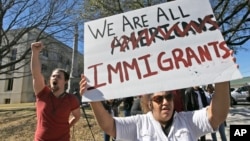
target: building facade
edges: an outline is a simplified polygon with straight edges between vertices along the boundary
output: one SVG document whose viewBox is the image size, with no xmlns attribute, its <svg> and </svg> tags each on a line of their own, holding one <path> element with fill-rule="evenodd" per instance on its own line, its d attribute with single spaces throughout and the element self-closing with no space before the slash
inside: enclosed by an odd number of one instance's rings
<svg viewBox="0 0 250 141">
<path fill-rule="evenodd" d="M 0 74 L 0 104 L 19 103 L 35 102 L 35 99 L 32 82 L 32 77 L 30 71 L 30 54 L 25 57 L 22 62 L 15 64 L 8 68 L 9 69 L 17 68 L 22 65 L 23 65 L 17 72 L 11 73 Z M 42 51 L 40 55 L 42 72 L 45 78 L 46 82 L 48 82 L 51 72 L 56 68 L 62 68 L 66 70 L 70 74 L 72 63 L 72 59 L 73 49 L 65 44 L 50 36 L 45 36 L 47 33 L 43 33 L 45 38 L 42 41 L 45 47 Z M 15 57 L 21 54 L 29 48 L 30 48 L 31 43 L 35 41 L 37 36 L 40 31 L 38 30 L 34 30 L 26 34 L 25 34 L 17 45 L 12 47 L 9 57 L 3 58 L 1 64 L 4 65 L 4 62 L 12 61 L 9 59 L 15 59 Z M 75 61 L 77 68 L 74 72 L 76 73 L 73 80 L 71 77 L 71 81 L 68 87 L 74 88 L 72 87 L 77 87 L 80 79 L 80 75 L 83 71 L 83 55 L 78 52 L 74 54 L 78 61 Z M 73 43 L 73 38 L 72 41 Z"/>
</svg>

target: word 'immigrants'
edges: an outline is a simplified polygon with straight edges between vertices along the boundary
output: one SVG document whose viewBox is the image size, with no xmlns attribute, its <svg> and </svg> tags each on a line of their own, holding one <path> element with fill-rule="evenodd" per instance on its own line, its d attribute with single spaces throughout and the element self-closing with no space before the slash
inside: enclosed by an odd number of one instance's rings
<svg viewBox="0 0 250 141">
<path fill-rule="evenodd" d="M 157 60 L 152 60 L 154 54 L 147 54 L 137 57 L 132 58 L 130 62 L 128 61 L 122 61 L 118 62 L 114 65 L 109 64 L 105 65 L 102 63 L 98 63 L 87 67 L 89 71 L 93 71 L 94 76 L 93 77 L 94 81 L 94 85 L 88 89 L 88 90 L 105 86 L 107 83 L 112 84 L 114 79 L 115 75 L 118 75 L 121 83 L 125 81 L 129 81 L 130 77 L 129 72 L 131 70 L 136 72 L 137 76 L 137 79 L 141 79 L 149 77 L 156 75 L 161 71 L 166 73 L 169 71 L 181 69 L 181 65 L 187 68 L 195 64 L 201 65 L 204 62 L 211 61 L 213 60 L 212 55 L 213 53 L 218 58 L 226 59 L 226 58 L 230 57 L 230 51 L 224 41 L 221 42 L 216 41 L 210 42 L 204 45 L 196 47 L 195 49 L 190 47 L 182 48 L 174 48 L 171 52 L 172 56 L 166 56 L 166 52 L 162 51 L 157 54 Z M 106 82 L 100 82 L 98 74 L 101 67 L 102 74 L 107 74 L 107 78 Z M 152 62 L 155 64 L 156 61 L 159 70 L 152 70 L 151 63 Z M 146 72 L 142 72 L 141 67 L 146 67 Z M 140 66 L 141 60 L 145 66 Z M 106 72 L 103 72 L 103 67 Z"/>
</svg>

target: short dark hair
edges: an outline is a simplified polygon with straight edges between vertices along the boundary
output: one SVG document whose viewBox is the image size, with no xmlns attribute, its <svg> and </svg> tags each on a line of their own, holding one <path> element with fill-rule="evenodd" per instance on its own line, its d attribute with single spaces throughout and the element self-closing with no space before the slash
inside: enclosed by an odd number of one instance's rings
<svg viewBox="0 0 250 141">
<path fill-rule="evenodd" d="M 65 69 L 59 68 L 54 69 L 52 72 L 57 71 L 62 72 L 64 75 L 65 81 L 68 81 L 69 79 L 69 74 Z"/>
</svg>

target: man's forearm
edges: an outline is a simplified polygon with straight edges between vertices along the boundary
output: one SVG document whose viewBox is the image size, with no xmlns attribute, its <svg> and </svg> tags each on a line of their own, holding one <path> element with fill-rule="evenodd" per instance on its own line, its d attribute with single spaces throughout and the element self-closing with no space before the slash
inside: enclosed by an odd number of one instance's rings
<svg viewBox="0 0 250 141">
<path fill-rule="evenodd" d="M 69 122 L 70 127 L 71 127 L 81 118 L 72 117 Z"/>
<path fill-rule="evenodd" d="M 39 75 L 41 72 L 41 66 L 39 56 L 39 52 L 32 52 L 31 59 L 31 70 L 33 77 L 36 77 L 38 73 Z"/>
<path fill-rule="evenodd" d="M 43 89 L 45 85 L 43 76 L 41 72 L 41 66 L 39 56 L 39 52 L 41 51 L 35 50 L 33 52 L 32 50 L 31 59 L 31 64 L 30 64 L 32 76 L 33 76 L 33 86 L 35 94 L 37 94 Z"/>
</svg>

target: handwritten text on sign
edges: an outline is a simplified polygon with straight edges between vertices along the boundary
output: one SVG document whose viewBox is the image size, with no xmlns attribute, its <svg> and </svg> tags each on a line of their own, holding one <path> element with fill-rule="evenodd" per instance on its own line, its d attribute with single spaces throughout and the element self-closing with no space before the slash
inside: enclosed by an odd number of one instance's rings
<svg viewBox="0 0 250 141">
<path fill-rule="evenodd" d="M 228 48 L 222 36 L 214 16 L 208 0 L 192 0 L 186 1 L 176 1 L 137 10 L 85 23 L 85 34 L 84 71 L 89 81 L 90 86 L 87 92 L 83 97 L 83 101 L 95 101 L 132 96 L 164 90 L 170 90 L 224 81 L 240 78 L 241 76 L 233 61 Z"/>
</svg>

